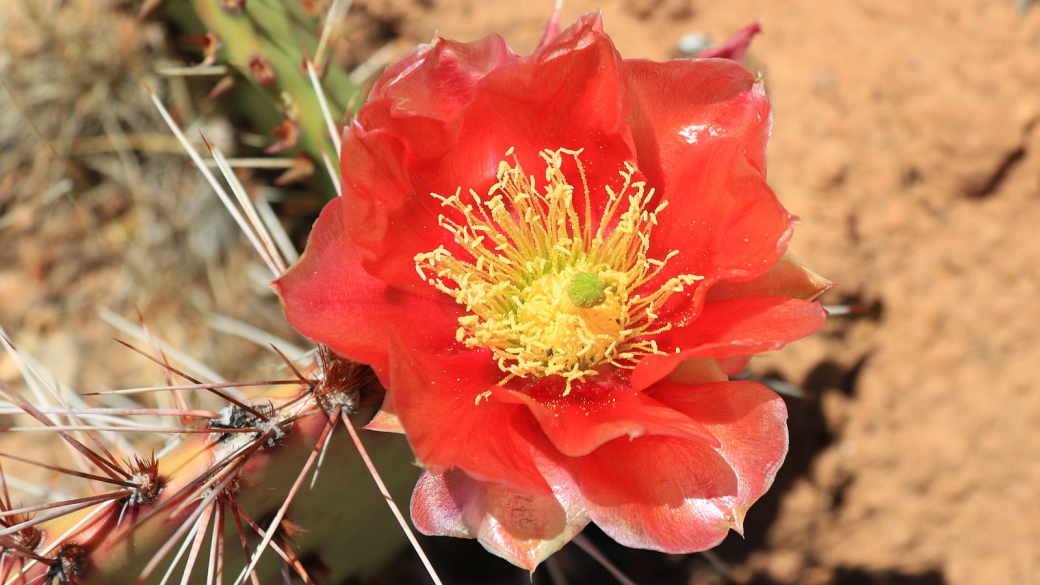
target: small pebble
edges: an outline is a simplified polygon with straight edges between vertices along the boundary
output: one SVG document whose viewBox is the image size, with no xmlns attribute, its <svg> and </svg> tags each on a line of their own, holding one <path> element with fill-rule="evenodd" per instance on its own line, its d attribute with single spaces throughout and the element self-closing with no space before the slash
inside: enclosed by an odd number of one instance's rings
<svg viewBox="0 0 1040 585">
<path fill-rule="evenodd" d="M 711 47 L 712 43 L 708 36 L 700 32 L 692 32 L 684 35 L 679 39 L 677 46 L 679 52 L 684 55 L 689 56 L 695 55 Z"/>
</svg>

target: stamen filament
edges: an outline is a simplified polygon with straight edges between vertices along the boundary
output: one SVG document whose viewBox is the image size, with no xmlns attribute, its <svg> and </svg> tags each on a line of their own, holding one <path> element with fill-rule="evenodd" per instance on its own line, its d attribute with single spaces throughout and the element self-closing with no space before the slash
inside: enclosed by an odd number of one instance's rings
<svg viewBox="0 0 1040 585">
<path fill-rule="evenodd" d="M 452 196 L 433 195 L 446 210 L 437 220 L 470 259 L 460 258 L 443 246 L 415 257 L 417 274 L 425 281 L 465 306 L 468 314 L 460 317 L 455 339 L 467 347 L 489 347 L 506 379 L 564 376 L 568 393 L 572 382 L 595 375 L 604 364 L 629 370 L 641 356 L 662 353 L 653 337 L 671 329 L 671 323 L 657 324 L 660 311 L 670 297 L 704 278 L 690 273 L 673 277 L 648 294 L 642 289 L 659 278 L 668 264 L 680 251 L 672 250 L 661 259 L 648 258 L 651 232 L 667 202 L 660 202 L 652 212 L 646 208 L 656 192 L 635 179 L 636 169 L 628 162 L 620 173 L 624 185 L 618 191 L 604 185 L 607 201 L 597 223 L 593 216 L 592 199 L 579 151 L 561 149 L 539 153 L 546 164 L 544 188 L 540 192 L 533 176 L 527 176 L 514 156 L 514 164 L 498 163 L 497 182 L 484 198 L 471 189 L 464 203 L 461 186 Z M 565 155 L 573 159 L 579 172 L 585 201 L 582 215 L 574 207 L 574 189 L 562 171 Z"/>
</svg>

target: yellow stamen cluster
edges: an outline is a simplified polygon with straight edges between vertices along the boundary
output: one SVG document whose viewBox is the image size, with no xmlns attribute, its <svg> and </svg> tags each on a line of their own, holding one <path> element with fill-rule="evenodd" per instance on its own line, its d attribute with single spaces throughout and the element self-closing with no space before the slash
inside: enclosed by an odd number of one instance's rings
<svg viewBox="0 0 1040 585">
<path fill-rule="evenodd" d="M 691 275 L 674 276 L 650 294 L 635 292 L 659 275 L 669 259 L 680 253 L 672 250 L 662 259 L 648 258 L 650 235 L 665 201 L 650 212 L 647 207 L 655 192 L 633 178 L 636 170 L 628 163 L 620 173 L 624 184 L 618 193 L 604 185 L 608 200 L 597 222 L 594 218 L 589 190 L 578 152 L 564 149 L 539 153 L 546 164 L 544 188 L 540 191 L 533 176 L 526 175 L 518 163 L 500 162 L 496 182 L 485 198 L 471 190 L 464 199 L 461 188 L 452 196 L 432 195 L 453 212 L 440 215 L 439 223 L 471 258 L 457 258 L 443 246 L 415 257 L 417 272 L 425 280 L 466 307 L 468 314 L 460 317 L 456 338 L 468 347 L 491 348 L 506 381 L 514 377 L 535 378 L 557 375 L 566 378 L 568 393 L 572 382 L 595 374 L 604 364 L 631 369 L 640 356 L 661 353 L 652 337 L 669 329 L 671 324 L 658 324 L 656 312 L 670 296 L 704 277 Z M 575 190 L 561 170 L 565 155 L 573 158 L 581 175 L 585 212 L 579 215 L 574 206 Z"/>
</svg>

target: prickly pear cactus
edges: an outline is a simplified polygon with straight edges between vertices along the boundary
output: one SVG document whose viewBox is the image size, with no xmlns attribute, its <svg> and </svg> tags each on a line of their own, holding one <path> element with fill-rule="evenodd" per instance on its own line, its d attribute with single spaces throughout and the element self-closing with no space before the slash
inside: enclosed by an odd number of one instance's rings
<svg viewBox="0 0 1040 585">
<path fill-rule="evenodd" d="M 324 159 L 336 160 L 336 151 L 328 130 L 322 107 L 308 71 L 308 61 L 313 61 L 314 72 L 321 77 L 328 111 L 332 120 L 342 124 L 358 90 L 346 70 L 326 56 L 329 33 L 338 21 L 333 13 L 327 13 L 315 2 L 272 0 L 191 0 L 182 2 L 166 1 L 155 9 L 187 31 L 196 34 L 204 57 L 200 65 L 225 66 L 217 71 L 220 79 L 213 86 L 214 95 L 244 85 L 254 90 L 237 96 L 236 108 L 248 114 L 260 131 L 270 133 L 272 142 L 266 153 L 299 157 L 283 178 L 286 182 L 304 178 L 312 172 L 322 172 Z"/>
<path fill-rule="evenodd" d="M 336 582 L 360 570 L 377 568 L 401 544 L 401 530 L 378 501 L 384 497 L 377 491 L 351 438 L 356 434 L 345 429 L 362 393 L 379 392 L 366 383 L 363 367 L 325 355 L 309 377 L 284 381 L 247 401 L 234 400 L 212 417 L 181 411 L 182 427 L 164 431 L 180 438 L 160 456 L 120 458 L 96 428 L 82 423 L 79 430 L 59 430 L 50 418 L 6 384 L 1 387 L 5 398 L 47 424 L 89 463 L 90 473 L 50 466 L 71 481 L 83 480 L 94 483 L 96 495 L 31 507 L 13 507 L 8 496 L 3 499 L 2 575 L 4 583 L 66 583 L 115 584 L 167 582 L 173 575 L 179 583 L 245 582 L 264 583 L 280 580 L 279 574 L 294 574 L 308 583 Z M 383 475 L 392 495 L 406 498 L 418 470 L 399 463 L 410 459 L 407 445 L 393 436 L 365 436 L 378 465 L 391 471 Z M 226 392 L 211 385 L 191 383 L 188 387 Z M 70 418 L 83 411 L 68 410 Z"/>
</svg>

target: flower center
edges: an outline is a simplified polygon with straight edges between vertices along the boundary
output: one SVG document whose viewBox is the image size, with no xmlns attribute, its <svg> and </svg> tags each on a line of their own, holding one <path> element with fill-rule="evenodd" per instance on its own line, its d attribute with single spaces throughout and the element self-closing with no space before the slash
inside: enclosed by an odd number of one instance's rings
<svg viewBox="0 0 1040 585">
<path fill-rule="evenodd" d="M 678 252 L 673 250 L 661 259 L 648 258 L 650 235 L 665 201 L 651 211 L 646 208 L 655 192 L 633 178 L 636 170 L 627 163 L 620 173 L 624 186 L 617 192 L 605 185 L 606 203 L 598 220 L 592 217 L 591 197 L 577 150 L 542 151 L 541 158 L 546 162 L 545 185 L 540 191 L 534 178 L 525 174 L 519 163 L 500 162 L 496 182 L 485 198 L 471 190 L 464 202 L 461 188 L 450 197 L 433 194 L 449 211 L 439 217 L 439 225 L 450 232 L 467 257 L 459 258 L 442 246 L 414 258 L 420 277 L 467 308 L 467 314 L 460 317 L 455 339 L 471 348 L 490 348 L 506 379 L 564 376 L 569 391 L 571 382 L 594 375 L 605 365 L 631 369 L 641 356 L 662 353 L 652 337 L 671 328 L 670 323 L 659 323 L 656 311 L 674 294 L 704 277 L 680 274 L 651 291 L 644 291 Z M 580 174 L 585 205 L 582 215 L 574 207 L 575 190 L 561 170 L 565 155 L 574 159 Z"/>
<path fill-rule="evenodd" d="M 577 272 L 571 278 L 567 288 L 568 297 L 572 304 L 585 309 L 589 309 L 601 304 L 606 300 L 606 285 L 597 275 L 585 272 Z"/>
</svg>

